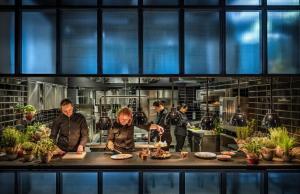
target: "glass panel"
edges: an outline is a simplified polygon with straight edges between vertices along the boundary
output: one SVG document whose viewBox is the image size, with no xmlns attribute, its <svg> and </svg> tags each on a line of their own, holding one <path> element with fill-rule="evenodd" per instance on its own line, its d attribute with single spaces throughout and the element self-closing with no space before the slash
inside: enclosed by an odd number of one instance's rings
<svg viewBox="0 0 300 194">
<path fill-rule="evenodd" d="M 0 189 L 1 193 L 6 194 L 14 194 L 15 192 L 15 183 L 14 179 L 15 179 L 14 173 L 0 173 Z"/>
<path fill-rule="evenodd" d="M 178 4 L 178 0 L 144 0 L 144 5 L 176 5 Z"/>
<path fill-rule="evenodd" d="M 174 11 L 165 11 L 161 12 L 157 11 L 152 12 L 148 11 L 144 11 L 144 48 L 143 52 L 144 58 L 144 74 L 179 74 L 179 62 L 178 55 L 179 51 L 178 30 L 178 13 Z"/>
<path fill-rule="evenodd" d="M 185 173 L 185 193 L 188 194 L 219 194 L 220 192 L 220 174 L 218 173 Z"/>
<path fill-rule="evenodd" d="M 138 74 L 139 70 L 138 63 L 138 32 L 137 11 L 125 11 L 123 12 L 104 12 L 103 15 L 103 72 L 105 74 Z"/>
<path fill-rule="evenodd" d="M 62 176 L 63 185 L 62 192 L 64 194 L 86 194 L 87 192 L 87 190 L 89 194 L 97 194 L 98 190 L 97 175 L 97 173 L 63 173 Z"/>
<path fill-rule="evenodd" d="M 260 0 L 246 0 L 248 1 L 244 0 L 226 0 L 226 4 L 229 5 L 258 5 L 260 4 Z"/>
<path fill-rule="evenodd" d="M 258 194 L 260 193 L 261 179 L 260 173 L 227 173 L 226 176 L 227 183 L 226 186 L 227 186 L 226 190 L 227 192 L 225 193 L 234 194 Z"/>
<path fill-rule="evenodd" d="M 227 74 L 257 74 L 261 73 L 260 46 L 260 12 L 229 12 L 225 15 L 227 16 L 226 21 L 226 70 Z"/>
<path fill-rule="evenodd" d="M 62 72 L 65 74 L 97 74 L 97 15 L 96 11 L 75 12 L 69 11 L 63 12 L 62 21 L 63 30 L 62 33 Z"/>
<path fill-rule="evenodd" d="M 219 4 L 219 0 L 185 0 L 185 5 L 215 5 Z"/>
<path fill-rule="evenodd" d="M 220 73 L 219 48 L 220 41 L 219 38 L 219 16 L 218 12 L 207 12 L 191 11 L 185 13 L 185 74 L 216 74 Z"/>
<path fill-rule="evenodd" d="M 179 194 L 179 173 L 174 173 L 168 172 L 170 173 L 165 172 L 167 173 L 144 173 L 144 193 L 155 193 L 174 194 Z"/>
<path fill-rule="evenodd" d="M 14 61 L 15 53 L 15 41 L 14 37 L 15 35 L 14 30 L 15 32 L 14 23 L 14 15 L 13 13 L 5 12 L 0 12 L 0 63 L 0 73 L 6 74 L 10 74 L 15 72 L 15 59 Z"/>
<path fill-rule="evenodd" d="M 138 4 L 138 0 L 103 0 L 103 5 L 136 5 Z"/>
<path fill-rule="evenodd" d="M 21 194 L 42 194 L 40 193 L 47 194 L 56 194 L 56 173 L 21 173 Z"/>
<path fill-rule="evenodd" d="M 22 19 L 22 73 L 27 74 L 56 74 L 56 15 L 55 11 L 45 11 L 43 12 L 23 12 Z M 40 27 L 43 26 L 43 28 Z"/>
<path fill-rule="evenodd" d="M 103 173 L 103 193 L 106 194 L 119 194 L 123 193 L 138 194 L 139 192 L 139 187 L 138 173 L 136 172 L 109 172 L 107 173 Z"/>
<path fill-rule="evenodd" d="M 267 4 L 270 5 L 299 5 L 300 3 L 300 1 L 298 0 L 267 0 Z"/>
<path fill-rule="evenodd" d="M 268 173 L 268 188 L 269 194 L 296 194 L 300 193 L 300 188 L 298 182 L 294 180 L 299 180 L 300 178 L 300 173 Z"/>
<path fill-rule="evenodd" d="M 300 11 L 291 11 L 289 12 L 269 12 L 268 15 L 268 73 L 273 74 L 300 74 L 300 57 L 299 53 L 300 47 Z"/>
<path fill-rule="evenodd" d="M 56 3 L 56 1 L 54 0 L 22 0 L 22 4 L 25 5 L 34 5 L 38 6 L 49 5 L 55 5 Z"/>
<path fill-rule="evenodd" d="M 97 5 L 97 0 L 64 0 L 62 1 L 63 5 Z"/>
<path fill-rule="evenodd" d="M 14 5 L 15 4 L 15 0 L 0 0 L 0 5 Z"/>
</svg>

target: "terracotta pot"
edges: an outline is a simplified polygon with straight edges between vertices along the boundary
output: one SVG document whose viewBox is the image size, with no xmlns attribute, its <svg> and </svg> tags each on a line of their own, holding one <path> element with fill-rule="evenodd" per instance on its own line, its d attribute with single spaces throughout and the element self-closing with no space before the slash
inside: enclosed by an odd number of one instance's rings
<svg viewBox="0 0 300 194">
<path fill-rule="evenodd" d="M 6 149 L 5 147 L 6 156 L 7 160 L 16 160 L 18 157 L 18 148 L 16 147 L 7 147 Z"/>
<path fill-rule="evenodd" d="M 283 154 L 284 150 L 283 152 L 283 149 L 278 146 L 275 148 L 275 155 L 280 158 L 282 158 Z"/>
<path fill-rule="evenodd" d="M 293 158 L 293 157 L 290 153 L 284 152 L 282 158 L 284 162 L 291 162 Z"/>
<path fill-rule="evenodd" d="M 256 154 L 252 153 L 248 153 L 250 154 L 247 154 L 247 160 L 248 164 L 252 165 L 260 163 L 259 162 L 259 158 Z"/>
<path fill-rule="evenodd" d="M 273 149 L 267 148 L 263 147 L 265 148 L 262 148 L 261 153 L 263 159 L 267 161 L 272 161 L 274 156 L 275 150 Z"/>
<path fill-rule="evenodd" d="M 49 163 L 51 161 L 53 154 L 51 153 L 46 153 L 48 154 L 41 155 L 41 162 L 44 163 Z"/>
<path fill-rule="evenodd" d="M 19 158 L 22 158 L 23 156 L 23 150 L 21 149 L 19 149 L 17 153 Z"/>
<path fill-rule="evenodd" d="M 34 115 L 34 113 L 29 112 L 28 114 L 27 112 L 25 116 L 26 120 L 31 121 L 33 119 Z"/>
<path fill-rule="evenodd" d="M 24 161 L 25 162 L 29 162 L 33 161 L 34 157 L 34 155 L 32 154 L 25 154 L 23 155 Z"/>
</svg>

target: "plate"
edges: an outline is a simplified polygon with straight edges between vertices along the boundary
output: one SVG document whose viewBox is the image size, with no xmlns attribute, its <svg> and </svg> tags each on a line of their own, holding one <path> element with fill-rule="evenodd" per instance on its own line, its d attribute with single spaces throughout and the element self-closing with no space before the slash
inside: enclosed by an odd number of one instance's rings
<svg viewBox="0 0 300 194">
<path fill-rule="evenodd" d="M 0 157 L 2 157 L 6 155 L 6 153 L 2 152 L 0 152 Z"/>
<path fill-rule="evenodd" d="M 236 152 L 234 151 L 223 151 L 222 150 L 221 155 L 225 155 L 234 156 L 236 155 Z"/>
<path fill-rule="evenodd" d="M 231 156 L 229 155 L 217 155 L 217 159 L 221 161 L 227 161 L 231 160 Z"/>
<path fill-rule="evenodd" d="M 196 151 L 195 156 L 202 159 L 212 159 L 216 158 L 216 154 L 211 152 L 197 152 Z"/>
<path fill-rule="evenodd" d="M 114 154 L 116 155 L 112 155 L 111 158 L 112 159 L 117 160 L 121 160 L 125 159 L 132 158 L 133 155 L 131 154 Z"/>
<path fill-rule="evenodd" d="M 171 157 L 173 155 L 170 153 L 166 153 L 160 156 L 155 155 L 151 155 L 151 158 L 154 159 L 167 159 Z"/>
</svg>

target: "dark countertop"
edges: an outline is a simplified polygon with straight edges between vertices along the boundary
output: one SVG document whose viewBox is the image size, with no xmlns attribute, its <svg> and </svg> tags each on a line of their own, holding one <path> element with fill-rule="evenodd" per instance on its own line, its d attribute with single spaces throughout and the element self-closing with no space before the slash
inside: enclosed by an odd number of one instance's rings
<svg viewBox="0 0 300 194">
<path fill-rule="evenodd" d="M 113 170 L 117 169 L 122 170 L 148 170 L 171 169 L 175 170 L 188 169 L 195 170 L 199 169 L 206 170 L 224 170 L 228 169 L 251 170 L 258 170 L 279 169 L 277 170 L 293 169 L 300 170 L 300 161 L 298 160 L 288 163 L 276 161 L 268 162 L 261 160 L 258 165 L 248 165 L 244 157 L 233 157 L 232 161 L 223 162 L 216 159 L 211 160 L 207 160 L 196 158 L 192 152 L 187 158 L 181 159 L 179 153 L 172 153 L 172 157 L 169 159 L 161 160 L 147 159 L 145 162 L 138 157 L 137 153 L 133 153 L 133 158 L 122 160 L 113 160 L 110 158 L 111 154 L 100 152 L 89 152 L 83 160 L 70 160 L 54 159 L 48 164 L 41 164 L 37 161 L 25 163 L 20 160 L 10 161 L 0 161 L 0 170 L 71 170 Z"/>
</svg>

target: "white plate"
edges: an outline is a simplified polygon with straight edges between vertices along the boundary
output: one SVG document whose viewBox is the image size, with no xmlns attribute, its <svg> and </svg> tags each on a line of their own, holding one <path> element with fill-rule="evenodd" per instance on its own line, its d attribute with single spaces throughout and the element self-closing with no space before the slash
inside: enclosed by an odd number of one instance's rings
<svg viewBox="0 0 300 194">
<path fill-rule="evenodd" d="M 117 160 L 121 160 L 125 159 L 132 158 L 133 155 L 131 154 L 114 154 L 116 155 L 112 155 L 111 158 L 112 159 Z"/>
<path fill-rule="evenodd" d="M 212 159 L 216 158 L 216 154 L 211 152 L 197 152 L 196 151 L 195 156 L 202 159 Z"/>
<path fill-rule="evenodd" d="M 1 152 L 0 153 L 0 157 L 7 155 L 5 154 L 7 153 Z"/>
<path fill-rule="evenodd" d="M 217 155 L 217 159 L 221 161 L 227 161 L 231 160 L 231 156 L 229 155 Z"/>
</svg>

